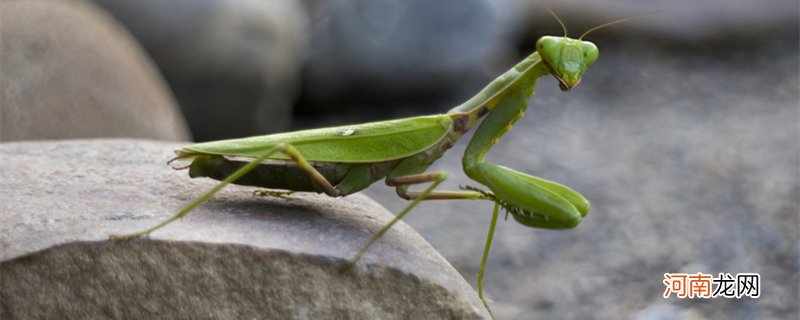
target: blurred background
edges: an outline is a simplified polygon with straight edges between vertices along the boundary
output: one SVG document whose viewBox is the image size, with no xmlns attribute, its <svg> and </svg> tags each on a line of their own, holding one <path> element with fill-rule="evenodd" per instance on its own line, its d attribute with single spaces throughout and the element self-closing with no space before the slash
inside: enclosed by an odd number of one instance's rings
<svg viewBox="0 0 800 320">
<path fill-rule="evenodd" d="M 793 0 L 557 1 L 549 2 L 575 37 L 591 27 L 612 19 L 661 9 L 661 14 L 599 30 L 586 37 L 600 47 L 600 57 L 573 91 L 562 93 L 552 77 L 540 80 L 527 113 L 492 151 L 490 161 L 562 183 L 584 194 L 592 203 L 592 211 L 576 230 L 562 231 L 533 230 L 508 220 L 498 224 L 484 285 L 498 319 L 604 318 L 661 319 L 797 319 L 800 301 L 800 183 L 800 108 L 798 104 L 798 2 Z M 470 97 L 485 84 L 530 53 L 538 36 L 564 34 L 556 21 L 534 0 L 138 0 L 0 0 L 0 141 L 109 137 L 202 141 L 444 112 Z M 488 202 L 426 202 L 405 220 L 435 246 L 474 286 L 492 208 Z M 761 298 L 664 299 L 664 273 L 760 273 Z M 444 189 L 473 184 L 461 172 L 460 156 L 468 139 L 464 139 L 431 169 L 451 172 Z M 377 184 L 365 192 L 395 213 L 406 205 L 390 188 Z"/>
</svg>

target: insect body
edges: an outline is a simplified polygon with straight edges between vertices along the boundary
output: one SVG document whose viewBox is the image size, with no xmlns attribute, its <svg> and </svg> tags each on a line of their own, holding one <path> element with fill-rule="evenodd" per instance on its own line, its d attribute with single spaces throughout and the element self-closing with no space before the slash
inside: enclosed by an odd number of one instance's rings
<svg viewBox="0 0 800 320">
<path fill-rule="evenodd" d="M 191 177 L 208 177 L 223 180 L 251 161 L 259 164 L 233 183 L 276 189 L 325 193 L 330 196 L 345 196 L 359 191 L 382 179 L 396 188 L 399 195 L 407 200 L 460 199 L 484 199 L 494 201 L 506 209 L 519 222 L 532 227 L 558 229 L 575 227 L 588 210 L 589 204 L 582 196 L 567 187 L 483 161 L 493 144 L 522 116 L 537 78 L 553 73 L 566 91 L 578 83 L 582 74 L 598 55 L 594 44 L 567 38 L 545 37 L 538 42 L 542 50 L 533 54 L 493 82 L 474 98 L 444 114 L 362 124 L 194 144 L 177 151 L 179 159 L 192 161 L 189 172 Z M 465 133 L 477 124 L 478 128 L 463 157 L 464 172 L 472 179 L 489 188 L 489 192 L 474 190 L 442 191 L 432 186 L 421 192 L 409 191 L 409 185 L 430 182 L 437 184 L 446 179 L 444 172 L 425 173 L 426 169 L 441 156 Z M 583 51 L 588 51 L 592 59 L 584 59 Z M 542 51 L 553 56 L 542 60 Z"/>
<path fill-rule="evenodd" d="M 381 230 L 356 254 L 351 263 L 357 262 L 366 249 L 422 200 L 451 199 L 489 200 L 496 203 L 493 220 L 498 216 L 498 207 L 503 207 L 517 221 L 530 227 L 558 229 L 575 227 L 588 212 L 589 204 L 580 194 L 562 185 L 484 161 L 486 155 L 494 144 L 522 117 L 537 79 L 551 74 L 556 77 L 564 90 L 572 88 L 597 55 L 597 48 L 589 42 L 559 37 L 544 37 L 537 42 L 537 51 L 496 79 L 474 97 L 445 114 L 294 132 L 193 144 L 177 151 L 177 159 L 190 161 L 189 170 L 190 177 L 208 177 L 224 181 L 164 223 L 138 233 L 112 237 L 124 239 L 146 235 L 187 213 L 229 183 L 295 191 L 324 193 L 333 197 L 345 196 L 359 191 L 382 179 L 390 186 L 394 186 L 399 196 L 413 201 Z M 464 172 L 473 180 L 485 186 L 488 192 L 473 188 L 461 190 L 436 190 L 437 186 L 448 177 L 445 172 L 424 172 L 427 168 L 445 153 L 458 139 L 476 125 L 477 129 L 463 157 Z M 432 183 L 422 191 L 408 190 L 412 184 Z M 488 251 L 489 237 L 480 273 L 482 276 Z M 584 50 L 592 59 L 584 59 Z M 483 300 L 481 284 L 478 292 Z"/>
<path fill-rule="evenodd" d="M 589 211 L 589 202 L 580 194 L 565 186 L 485 161 L 485 157 L 492 147 L 523 115 L 538 79 L 551 74 L 557 79 L 562 90 L 569 90 L 579 83 L 583 74 L 598 58 L 598 48 L 590 42 L 566 37 L 566 27 L 564 37 L 543 36 L 536 42 L 536 51 L 490 83 L 471 99 L 443 114 L 361 124 L 193 144 L 176 151 L 178 160 L 190 161 L 189 170 L 190 177 L 208 177 L 223 181 L 165 222 L 137 233 L 111 236 L 115 241 L 144 236 L 185 215 L 229 183 L 290 191 L 262 191 L 267 195 L 280 195 L 295 192 L 316 192 L 338 197 L 355 193 L 382 179 L 387 185 L 395 187 L 398 196 L 412 201 L 357 252 L 349 265 L 355 264 L 369 247 L 422 200 L 466 199 L 493 201 L 495 205 L 478 277 L 478 293 L 488 311 L 488 304 L 483 296 L 482 279 L 500 206 L 518 222 L 529 227 L 553 229 L 574 228 Z M 437 186 L 448 177 L 446 172 L 426 172 L 429 166 L 444 154 L 461 136 L 478 126 L 462 158 L 463 168 L 467 176 L 489 190 L 468 187 L 458 190 L 436 190 Z M 431 183 L 421 191 L 410 190 L 410 185 Z M 607 23 L 591 30 L 611 24 Z"/>
</svg>

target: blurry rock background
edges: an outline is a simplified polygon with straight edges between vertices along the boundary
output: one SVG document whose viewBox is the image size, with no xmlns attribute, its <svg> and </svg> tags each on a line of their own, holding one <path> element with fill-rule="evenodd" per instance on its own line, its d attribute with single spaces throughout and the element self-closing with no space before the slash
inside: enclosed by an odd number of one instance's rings
<svg viewBox="0 0 800 320">
<path fill-rule="evenodd" d="M 499 319 L 570 318 L 698 319 L 733 318 L 797 318 L 800 277 L 798 155 L 798 2 L 791 0 L 633 1 L 613 0 L 593 1 L 551 1 L 575 37 L 591 26 L 623 16 L 660 9 L 662 14 L 600 30 L 587 37 L 600 47 L 600 57 L 579 86 L 565 95 L 552 79 L 542 79 L 527 114 L 490 154 L 491 161 L 563 183 L 583 193 L 593 204 L 588 216 L 574 231 L 533 230 L 512 222 L 499 223 L 484 284 Z M 536 1 L 516 0 L 425 1 L 380 0 L 280 1 L 94 1 L 125 26 L 158 67 L 185 114 L 196 139 L 201 140 L 275 132 L 289 128 L 288 115 L 294 112 L 294 129 L 441 112 L 462 101 L 529 52 L 540 35 L 562 33 L 561 29 Z M 424 204 L 405 220 L 421 233 L 470 281 L 477 273 L 491 211 L 490 203 L 433 202 Z M 663 299 L 663 274 L 670 273 L 761 273 L 761 299 Z M 18 85 L 24 77 L 12 73 L 20 62 L 8 59 L 16 28 L 6 25 L 24 13 L 8 14 L 9 3 L 42 1 L 2 1 L 0 132 L 5 132 L 14 106 L 35 87 Z M 445 189 L 473 183 L 460 174 L 460 157 L 466 138 L 432 168 L 452 172 Z M 380 183 L 365 192 L 395 213 L 406 204 Z M 122 96 L 118 103 L 131 103 L 142 98 Z M 71 81 L 56 77 L 50 87 Z M 45 94 L 48 90 L 35 89 L 26 96 Z M 58 21 L 38 18 L 42 26 Z M 125 68 L 132 63 L 120 63 L 109 68 Z M 97 130 L 97 137 L 115 134 Z"/>
<path fill-rule="evenodd" d="M 2 1 L 0 8 L 0 141 L 102 137 L 131 137 L 173 140 L 186 140 L 190 138 L 183 116 L 157 69 L 135 39 L 106 12 L 80 1 Z"/>
<path fill-rule="evenodd" d="M 308 28 L 307 15 L 300 3 L 293 0 L 145 0 L 141 1 L 95 0 L 97 4 L 109 11 L 137 37 L 164 75 L 182 108 L 195 139 L 201 141 L 238 137 L 284 131 L 290 128 L 292 105 L 300 88 L 300 74 L 307 46 Z"/>
</svg>

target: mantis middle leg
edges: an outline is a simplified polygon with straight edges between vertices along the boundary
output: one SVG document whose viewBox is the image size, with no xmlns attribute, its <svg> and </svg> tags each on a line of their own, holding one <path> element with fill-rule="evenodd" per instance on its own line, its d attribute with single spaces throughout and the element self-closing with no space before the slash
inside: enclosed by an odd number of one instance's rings
<svg viewBox="0 0 800 320">
<path fill-rule="evenodd" d="M 348 264 L 346 268 L 352 267 L 375 241 L 381 237 L 395 224 L 399 221 L 419 203 L 424 200 L 490 200 L 495 202 L 494 210 L 492 220 L 486 242 L 481 264 L 477 278 L 478 294 L 483 304 L 491 315 L 491 310 L 483 294 L 483 288 L 482 281 L 497 220 L 500 203 L 491 193 L 477 190 L 463 190 L 459 191 L 439 190 L 434 189 L 447 178 L 447 173 L 441 172 L 434 172 L 394 177 L 388 177 L 386 180 L 387 185 L 395 187 L 399 196 L 405 199 L 412 200 L 412 202 L 398 214 L 369 240 L 358 252 L 355 256 Z M 408 191 L 410 185 L 418 184 L 432 182 L 431 185 L 422 191 Z"/>
</svg>

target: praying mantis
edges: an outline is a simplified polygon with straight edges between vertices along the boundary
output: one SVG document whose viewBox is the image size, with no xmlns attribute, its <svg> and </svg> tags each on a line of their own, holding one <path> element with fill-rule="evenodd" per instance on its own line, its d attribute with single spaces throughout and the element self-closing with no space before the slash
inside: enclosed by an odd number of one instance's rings
<svg viewBox="0 0 800 320">
<path fill-rule="evenodd" d="M 188 161 L 189 177 L 210 177 L 221 182 L 168 219 L 148 229 L 136 233 L 109 236 L 113 240 L 123 240 L 145 236 L 184 216 L 230 183 L 267 188 L 256 194 L 277 196 L 300 192 L 323 193 L 332 197 L 344 197 L 364 189 L 382 179 L 402 198 L 412 201 L 357 251 L 346 267 L 352 267 L 375 241 L 380 238 L 423 200 L 483 200 L 495 203 L 477 280 L 479 298 L 491 315 L 491 310 L 483 292 L 482 279 L 501 206 L 517 222 L 529 227 L 551 229 L 567 229 L 576 227 L 589 211 L 590 204 L 581 194 L 563 185 L 485 161 L 485 157 L 493 146 L 523 115 L 538 79 L 551 75 L 556 78 L 562 91 L 568 91 L 577 85 L 588 68 L 597 60 L 599 52 L 595 44 L 582 39 L 590 32 L 609 25 L 655 13 L 649 13 L 616 20 L 592 28 L 576 39 L 567 37 L 567 30 L 560 18 L 545 5 L 546 9 L 558 20 L 564 31 L 564 36 L 544 36 L 536 41 L 536 51 L 491 82 L 475 96 L 444 114 L 409 118 L 192 144 L 176 151 L 177 157 L 169 161 Z M 428 168 L 469 131 L 478 126 L 462 157 L 463 171 L 468 177 L 486 188 L 464 187 L 459 190 L 439 190 L 435 189 L 449 176 L 445 171 L 425 172 Z M 431 183 L 421 191 L 410 190 L 411 185 Z"/>
</svg>

